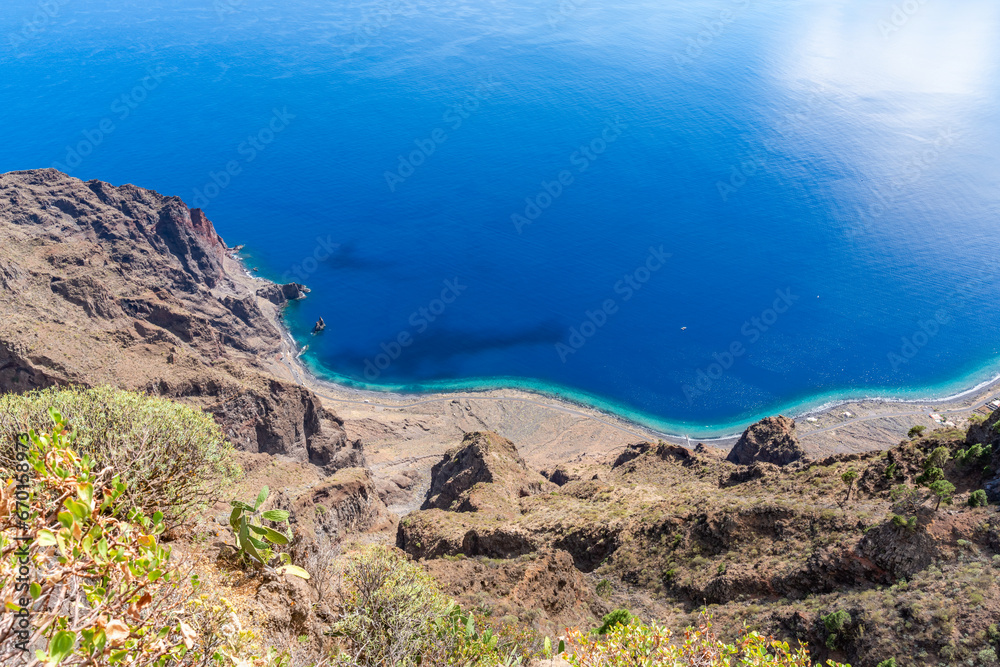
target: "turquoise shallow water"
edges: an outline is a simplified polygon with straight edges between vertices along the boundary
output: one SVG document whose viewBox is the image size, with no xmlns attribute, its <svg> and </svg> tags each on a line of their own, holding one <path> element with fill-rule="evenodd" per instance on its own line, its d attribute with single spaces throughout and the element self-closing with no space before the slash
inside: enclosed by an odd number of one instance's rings
<svg viewBox="0 0 1000 667">
<path fill-rule="evenodd" d="M 982 0 L 913 4 L 913 12 L 894 13 L 894 4 L 859 0 L 671 2 L 390 1 L 373 3 L 268 2 L 248 0 L 120 2 L 58 0 L 8 3 L 0 20 L 0 118 L 6 131 L 0 171 L 56 165 L 76 176 L 151 187 L 203 207 L 230 244 L 245 243 L 249 263 L 270 278 L 305 282 L 313 294 L 288 312 L 288 323 L 319 374 L 357 387 L 412 391 L 517 386 L 577 400 L 673 433 L 704 437 L 732 432 L 756 417 L 856 397 L 930 398 L 956 393 L 1000 372 L 1000 223 L 1000 122 L 997 117 L 1000 7 Z M 320 315 L 332 325 L 319 337 L 308 333 Z"/>
</svg>

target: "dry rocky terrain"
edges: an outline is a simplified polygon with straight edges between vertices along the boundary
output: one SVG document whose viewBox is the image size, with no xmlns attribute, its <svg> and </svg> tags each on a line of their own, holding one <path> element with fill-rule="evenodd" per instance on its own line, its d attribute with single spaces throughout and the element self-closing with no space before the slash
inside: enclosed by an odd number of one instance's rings
<svg viewBox="0 0 1000 667">
<path fill-rule="evenodd" d="M 249 276 L 202 212 L 143 188 L 79 181 L 51 169 L 0 174 L 0 392 L 69 384 L 110 384 L 176 399 L 212 413 L 240 452 L 246 490 L 270 485 L 275 506 L 289 510 L 297 537 L 292 556 L 308 560 L 320 543 L 392 542 L 421 563 L 447 593 L 468 607 L 555 635 L 568 626 L 588 627 L 616 607 L 677 627 L 689 625 L 706 605 L 723 634 L 733 636 L 744 625 L 810 644 L 815 658 L 835 658 L 866 667 L 894 657 L 901 664 L 994 665 L 1000 645 L 1000 520 L 995 507 L 967 507 L 971 493 L 982 488 L 1000 502 L 1000 412 L 905 441 L 901 435 L 925 418 L 889 415 L 870 428 L 854 423 L 839 431 L 831 413 L 807 424 L 776 416 L 753 425 L 738 439 L 687 448 L 610 417 L 521 392 L 418 399 L 349 393 L 311 379 L 295 361 L 295 349 L 281 330 L 280 311 L 288 301 L 307 296 L 304 285 L 273 285 Z M 332 611 L 326 603 L 289 605 L 312 596 L 302 582 L 275 579 L 253 583 L 251 612 L 280 636 L 309 636 L 320 645 Z M 950 453 L 941 473 L 955 486 L 952 503 L 937 507 L 918 480 L 938 448 Z M 168 534 L 178 547 L 211 558 L 211 531 Z M 955 458 L 976 443 L 994 446 L 990 458 L 960 464 Z M 841 611 L 835 629 L 822 619 Z"/>
</svg>

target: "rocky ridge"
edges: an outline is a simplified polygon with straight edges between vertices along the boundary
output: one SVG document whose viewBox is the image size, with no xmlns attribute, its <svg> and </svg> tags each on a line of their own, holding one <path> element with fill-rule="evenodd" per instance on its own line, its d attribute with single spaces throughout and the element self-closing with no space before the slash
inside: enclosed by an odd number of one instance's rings
<svg viewBox="0 0 1000 667">
<path fill-rule="evenodd" d="M 358 444 L 348 442 L 339 418 L 325 409 L 312 391 L 272 376 L 268 365 L 281 354 L 281 335 L 276 325 L 281 305 L 305 295 L 303 285 L 274 285 L 248 279 L 202 210 L 188 209 L 180 199 L 130 185 L 116 187 L 100 181 L 83 182 L 51 169 L 0 174 L 0 311 L 0 391 L 20 391 L 54 385 L 111 384 L 189 402 L 215 414 L 236 446 L 249 452 L 264 452 L 331 467 L 364 464 Z"/>
</svg>

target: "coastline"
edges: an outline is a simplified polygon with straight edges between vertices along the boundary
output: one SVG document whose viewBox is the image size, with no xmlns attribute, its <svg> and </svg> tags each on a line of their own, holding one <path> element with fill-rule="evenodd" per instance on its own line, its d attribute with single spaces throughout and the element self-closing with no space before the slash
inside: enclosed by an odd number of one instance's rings
<svg viewBox="0 0 1000 667">
<path fill-rule="evenodd" d="M 796 420 L 803 445 L 820 453 L 837 453 L 885 448 L 895 445 L 912 425 L 941 426 L 929 417 L 931 411 L 955 420 L 958 427 L 977 409 L 1000 393 L 1000 373 L 988 369 L 988 378 L 963 389 L 932 397 L 892 397 L 862 390 L 832 392 L 792 402 L 744 420 L 723 425 L 696 427 L 668 423 L 572 390 L 565 393 L 516 386 L 517 379 L 487 387 L 474 386 L 464 390 L 407 391 L 396 388 L 380 389 L 354 386 L 331 379 L 303 358 L 304 347 L 296 340 L 284 318 L 283 309 L 274 310 L 273 323 L 282 335 L 282 351 L 272 365 L 272 371 L 307 387 L 338 408 L 348 422 L 370 420 L 374 414 L 408 415 L 418 418 L 443 415 L 449 405 L 462 404 L 466 414 L 474 414 L 488 429 L 491 414 L 517 412 L 534 424 L 546 413 L 574 423 L 577 432 L 585 421 L 590 427 L 582 429 L 594 440 L 602 432 L 608 441 L 605 447 L 587 447 L 583 453 L 609 455 L 638 440 L 661 440 L 689 447 L 699 443 L 725 449 L 732 446 L 748 425 L 770 415 L 783 414 Z M 248 270 L 241 257 L 228 255 L 226 260 L 234 262 L 239 274 L 256 284 L 273 282 Z M 531 450 L 558 439 L 553 437 L 546 443 L 526 443 Z M 966 377 L 983 376 L 983 370 Z M 946 386 L 963 383 L 962 378 Z"/>
</svg>

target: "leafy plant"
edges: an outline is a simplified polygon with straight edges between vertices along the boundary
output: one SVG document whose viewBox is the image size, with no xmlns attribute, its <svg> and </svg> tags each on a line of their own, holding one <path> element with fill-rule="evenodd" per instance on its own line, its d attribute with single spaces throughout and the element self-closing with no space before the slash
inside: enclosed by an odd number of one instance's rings
<svg viewBox="0 0 1000 667">
<path fill-rule="evenodd" d="M 935 511 L 939 508 L 941 503 L 950 504 L 956 487 L 951 483 L 945 480 L 938 480 L 929 485 L 929 488 L 933 495 L 937 497 L 937 502 L 935 506 Z"/>
<path fill-rule="evenodd" d="M 0 664 L 13 664 L 28 647 L 40 645 L 35 658 L 48 664 L 158 666 L 182 657 L 194 644 L 180 615 L 193 583 L 170 565 L 170 551 L 160 544 L 159 536 L 165 528 L 161 512 L 148 517 L 128 503 L 128 487 L 109 467 L 101 468 L 89 456 L 76 454 L 66 420 L 56 409 L 50 409 L 51 433 L 41 435 L 32 429 L 16 455 L 15 475 L 0 486 L 0 595 L 14 614 L 30 614 L 34 622 L 24 627 L 6 623 L 0 633 Z M 34 570 L 29 591 L 19 592 L 17 581 L 25 557 Z M 22 547 L 15 536 L 29 533 L 34 539 Z"/>
<path fill-rule="evenodd" d="M 596 629 L 595 633 L 599 635 L 604 635 L 608 633 L 610 629 L 618 625 L 626 625 L 631 623 L 637 618 L 625 609 L 616 609 L 609 613 L 603 617 L 601 626 Z"/>
<path fill-rule="evenodd" d="M 910 439 L 913 439 L 919 437 L 926 431 L 926 427 L 922 425 L 915 425 L 909 429 L 907 434 Z"/>
<path fill-rule="evenodd" d="M 918 484 L 930 487 L 933 484 L 944 479 L 944 474 L 942 468 L 938 467 L 928 467 L 924 472 L 915 479 Z"/>
<path fill-rule="evenodd" d="M 345 652 L 338 658 L 338 664 L 353 667 L 379 667 L 386 665 L 405 667 L 417 664 L 421 656 L 432 651 L 437 640 L 435 621 L 450 613 L 452 602 L 442 594 L 428 574 L 408 561 L 402 552 L 385 546 L 372 546 L 365 549 L 347 554 L 340 562 L 343 599 L 339 616 L 333 627 L 333 634 L 346 640 Z"/>
<path fill-rule="evenodd" d="M 66 421 L 66 434 L 73 433 L 73 449 L 81 456 L 89 456 L 97 469 L 109 468 L 127 486 L 121 501 L 150 515 L 161 510 L 169 526 L 218 501 L 221 490 L 235 479 L 239 470 L 233 460 L 233 449 L 212 417 L 206 413 L 160 398 L 108 387 L 85 388 L 72 386 L 0 396 L 0 473 L 15 470 L 18 437 L 30 430 L 45 432 L 52 426 L 48 410 L 55 409 Z"/>
<path fill-rule="evenodd" d="M 646 625 L 635 619 L 626 624 L 616 624 L 604 636 L 572 630 L 568 631 L 567 646 L 563 657 L 574 667 L 652 667 L 662 665 L 674 667 L 728 667 L 735 665 L 762 667 L 811 667 L 808 650 L 803 646 L 793 649 L 786 643 L 749 631 L 732 644 L 723 643 L 713 632 L 710 618 L 704 614 L 698 628 L 688 628 L 682 637 L 675 637 L 669 629 L 654 624 Z M 828 667 L 845 667 L 829 660 Z"/>
<path fill-rule="evenodd" d="M 841 480 L 847 488 L 847 492 L 844 503 L 849 502 L 851 493 L 853 490 L 855 482 L 859 475 L 854 469 L 844 472 L 841 476 Z"/>
<path fill-rule="evenodd" d="M 915 531 L 917 524 L 917 517 L 913 517 L 907 518 L 899 515 L 893 514 L 891 520 L 895 527 L 905 529 L 911 532 Z"/>
<path fill-rule="evenodd" d="M 943 446 L 939 446 L 933 450 L 926 460 L 924 465 L 926 469 L 934 467 L 942 469 L 950 458 L 950 452 L 948 448 Z"/>
<path fill-rule="evenodd" d="M 263 486 L 252 505 L 235 500 L 230 503 L 233 508 L 229 521 L 236 540 L 236 550 L 241 562 L 258 567 L 270 567 L 275 560 L 279 561 L 278 573 L 289 574 L 309 580 L 310 575 L 303 568 L 290 564 L 290 556 L 286 553 L 276 551 L 271 545 L 283 546 L 289 544 L 291 540 L 289 527 L 286 534 L 264 525 L 264 520 L 277 523 L 288 522 L 289 514 L 286 510 L 260 510 L 269 495 L 269 487 Z"/>
<path fill-rule="evenodd" d="M 842 636 L 844 629 L 852 623 L 852 618 L 849 613 L 843 610 L 838 610 L 820 618 L 829 633 L 826 642 L 827 647 L 831 649 L 836 649 L 838 638 Z"/>
<path fill-rule="evenodd" d="M 445 615 L 434 620 L 434 632 L 438 638 L 437 646 L 420 657 L 419 664 L 424 665 L 462 665 L 466 667 L 511 667 L 521 664 L 525 653 L 532 652 L 524 646 L 527 635 L 524 631 L 517 631 L 506 625 L 491 626 L 487 619 L 463 612 L 459 605 L 453 604 Z M 551 654 L 551 640 L 545 653 Z"/>
<path fill-rule="evenodd" d="M 993 448 L 989 445 L 975 444 L 966 449 L 959 450 L 956 454 L 955 459 L 957 464 L 964 467 L 975 465 L 979 463 L 990 456 Z"/>
<path fill-rule="evenodd" d="M 978 507 L 984 507 L 988 505 L 988 498 L 986 493 L 983 489 L 979 489 L 972 492 L 968 500 L 968 506 L 973 508 Z"/>
</svg>

